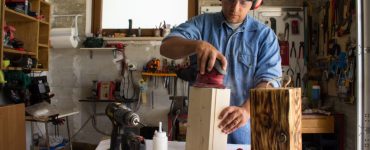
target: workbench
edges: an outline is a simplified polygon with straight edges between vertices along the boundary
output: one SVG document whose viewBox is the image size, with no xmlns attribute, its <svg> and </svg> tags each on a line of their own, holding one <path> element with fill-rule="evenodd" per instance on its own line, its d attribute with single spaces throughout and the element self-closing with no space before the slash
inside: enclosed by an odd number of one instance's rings
<svg viewBox="0 0 370 150">
<path fill-rule="evenodd" d="M 329 115 L 309 114 L 304 114 L 306 115 L 302 115 L 302 134 L 314 134 L 329 133 L 333 133 L 335 132 L 334 128 L 335 122 L 335 116 L 333 115 Z M 185 148 L 185 142 L 183 142 L 169 141 L 168 145 L 169 150 L 184 150 Z M 243 150 L 249 150 L 251 146 L 247 145 L 228 144 L 228 150 L 235 150 L 238 148 L 243 148 Z M 102 140 L 99 144 L 96 150 L 105 150 L 109 148 L 110 141 L 109 139 L 107 140 Z M 146 150 L 152 150 L 152 140 L 146 140 L 146 146 L 147 146 Z M 338 142 L 341 143 L 341 141 Z"/>
<path fill-rule="evenodd" d="M 307 115 L 302 115 L 302 134 L 309 133 L 334 133 L 334 116 L 330 115 L 324 115 L 311 114 Z"/>
<path fill-rule="evenodd" d="M 323 136 L 334 135 L 336 138 L 336 143 L 335 141 L 338 150 L 344 150 L 345 136 L 344 115 L 342 114 L 321 115 L 319 114 L 303 114 L 302 117 L 302 133 L 303 139 L 305 135 L 307 137 L 305 138 L 314 136 L 316 140 L 309 142 L 313 142 L 320 145 L 321 144 L 319 143 L 324 144 L 319 141 L 321 140 Z"/>
<path fill-rule="evenodd" d="M 168 141 L 168 150 L 185 150 L 185 142 L 172 141 Z M 227 146 L 227 150 L 238 150 L 236 149 L 241 148 L 243 150 L 249 150 L 251 149 L 249 145 L 232 144 L 228 144 Z M 99 142 L 99 144 L 96 149 L 97 150 L 105 150 L 109 149 L 110 145 L 110 139 L 106 139 L 108 140 L 103 140 Z M 146 148 L 146 150 L 152 150 L 153 141 L 151 140 L 145 140 Z"/>
</svg>

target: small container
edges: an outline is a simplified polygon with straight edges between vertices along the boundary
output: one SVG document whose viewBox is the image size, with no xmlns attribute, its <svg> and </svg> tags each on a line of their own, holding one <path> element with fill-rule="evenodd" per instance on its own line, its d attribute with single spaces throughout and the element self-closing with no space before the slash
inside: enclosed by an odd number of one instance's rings
<svg viewBox="0 0 370 150">
<path fill-rule="evenodd" d="M 312 102 L 315 107 L 318 106 L 321 98 L 320 95 L 320 86 L 316 85 L 313 85 L 312 88 L 312 92 L 311 96 Z"/>
<path fill-rule="evenodd" d="M 162 131 L 162 122 L 159 122 L 159 131 L 155 131 L 153 138 L 153 150 L 167 150 L 168 148 L 168 139 L 166 134 L 167 133 Z"/>
<path fill-rule="evenodd" d="M 142 31 L 141 33 L 141 28 L 139 26 L 138 31 L 137 35 L 138 33 L 138 35 L 136 36 L 141 37 Z"/>
<path fill-rule="evenodd" d="M 160 37 L 161 32 L 160 29 L 154 29 L 154 37 Z"/>
</svg>

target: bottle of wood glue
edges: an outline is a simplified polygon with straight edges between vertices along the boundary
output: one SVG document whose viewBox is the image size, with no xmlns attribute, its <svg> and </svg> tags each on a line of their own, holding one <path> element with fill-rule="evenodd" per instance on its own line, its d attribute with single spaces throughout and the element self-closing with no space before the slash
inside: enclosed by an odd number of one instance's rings
<svg viewBox="0 0 370 150">
<path fill-rule="evenodd" d="M 155 131 L 153 138 L 153 150 L 167 150 L 168 148 L 168 139 L 166 134 L 167 133 L 162 131 L 162 122 L 159 122 L 159 131 Z"/>
</svg>

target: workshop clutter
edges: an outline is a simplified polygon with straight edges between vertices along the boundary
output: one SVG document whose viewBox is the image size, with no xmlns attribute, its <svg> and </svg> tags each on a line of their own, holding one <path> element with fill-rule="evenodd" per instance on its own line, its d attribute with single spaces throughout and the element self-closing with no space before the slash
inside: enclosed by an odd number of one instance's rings
<svg viewBox="0 0 370 150">
<path fill-rule="evenodd" d="M 18 12 L 23 13 L 29 16 L 42 20 L 45 18 L 43 15 L 39 15 L 36 11 L 33 11 L 31 6 L 35 5 L 37 4 L 33 4 L 32 1 L 28 0 L 6 0 L 5 3 L 7 7 Z"/>
<path fill-rule="evenodd" d="M 167 21 L 162 21 L 157 25 L 151 29 L 142 29 L 139 27 L 135 29 L 131 27 L 134 21 L 131 19 L 129 19 L 129 24 L 128 29 L 120 30 L 109 30 L 111 31 L 103 30 L 105 31 L 99 30 L 94 33 L 94 37 L 106 37 L 115 38 L 134 37 L 142 37 L 146 36 L 151 37 L 165 37 L 170 34 L 172 28 L 174 28 L 174 26 L 170 26 L 172 25 L 165 22 Z"/>
<path fill-rule="evenodd" d="M 25 49 L 23 47 L 24 43 L 21 41 L 15 38 L 16 29 L 15 27 L 11 25 L 7 25 L 7 24 L 5 21 L 3 28 L 4 29 L 2 34 L 3 34 L 4 39 L 3 41 L 4 47 L 10 48 L 21 51 L 25 51 Z"/>
<path fill-rule="evenodd" d="M 92 93 L 93 99 L 104 100 L 115 100 L 116 93 L 116 89 L 119 89 L 120 83 L 120 81 L 117 81 L 117 83 L 113 81 L 93 81 Z M 119 86 L 116 86 L 117 85 Z"/>
<path fill-rule="evenodd" d="M 89 48 L 98 48 L 103 47 L 104 43 L 104 42 L 103 38 L 95 37 L 87 37 L 83 43 L 84 47 Z"/>
<path fill-rule="evenodd" d="M 151 58 L 153 59 L 149 60 L 145 67 L 144 65 L 143 68 L 143 72 L 158 73 L 175 73 L 177 70 L 187 68 L 190 64 L 189 59 L 185 59 L 182 63 L 178 64 L 173 60 L 169 61 L 169 60 L 165 58 L 161 60 L 157 58 Z"/>
<path fill-rule="evenodd" d="M 4 91 L 5 95 L 7 98 L 9 100 L 13 103 L 23 103 L 27 106 L 29 106 L 46 101 L 46 102 L 50 103 L 50 99 L 55 95 L 51 93 L 50 94 L 50 89 L 47 80 L 46 76 L 33 77 L 29 77 L 28 75 L 21 71 L 5 71 L 4 74 L 6 82 L 4 86 Z"/>
<path fill-rule="evenodd" d="M 16 29 L 15 27 L 4 22 L 3 31 L 3 38 L 4 36 L 3 42 L 4 48 L 12 50 L 20 51 L 25 52 L 23 51 L 27 51 L 24 47 L 24 42 L 16 38 Z M 3 66 L 4 68 L 9 67 L 19 67 L 23 69 L 24 70 L 28 70 L 28 72 L 33 68 L 35 68 L 37 64 L 37 59 L 32 57 L 28 55 L 12 55 L 4 54 L 3 59 L 3 61 L 8 61 L 9 63 L 5 66 Z"/>
</svg>

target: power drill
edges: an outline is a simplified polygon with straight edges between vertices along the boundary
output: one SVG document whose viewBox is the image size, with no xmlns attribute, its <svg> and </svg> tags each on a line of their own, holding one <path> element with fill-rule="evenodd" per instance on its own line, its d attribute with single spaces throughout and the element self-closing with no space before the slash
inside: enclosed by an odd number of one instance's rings
<svg viewBox="0 0 370 150">
<path fill-rule="evenodd" d="M 132 131 L 129 129 L 136 128 L 139 124 L 143 125 L 140 121 L 140 120 L 139 116 L 130 109 L 124 105 L 120 103 L 110 103 L 106 108 L 105 112 L 108 117 L 112 122 L 113 126 L 111 137 L 110 150 L 137 150 L 142 149 L 144 144 L 144 140 L 141 136 L 137 135 Z M 120 131 L 123 130 L 123 133 Z"/>
</svg>

